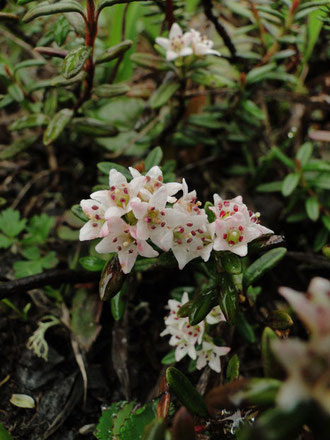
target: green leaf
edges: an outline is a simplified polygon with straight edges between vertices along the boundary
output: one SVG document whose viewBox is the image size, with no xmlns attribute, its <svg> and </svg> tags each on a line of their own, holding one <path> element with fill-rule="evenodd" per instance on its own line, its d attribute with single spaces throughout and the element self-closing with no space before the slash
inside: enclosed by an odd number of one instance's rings
<svg viewBox="0 0 330 440">
<path fill-rule="evenodd" d="M 229 383 L 231 383 L 239 378 L 239 372 L 240 362 L 239 358 L 237 354 L 236 354 L 232 356 L 228 363 L 226 371 L 226 381 Z"/>
<path fill-rule="evenodd" d="M 8 93 L 11 98 L 15 101 L 18 102 L 22 102 L 24 99 L 24 94 L 21 88 L 18 84 L 14 83 L 16 84 L 11 84 L 8 88 Z"/>
<path fill-rule="evenodd" d="M 122 55 L 128 50 L 132 47 L 133 43 L 131 40 L 125 40 L 109 48 L 103 53 L 96 58 L 95 63 L 96 65 L 99 64 L 111 61 L 112 60 L 117 58 Z"/>
<path fill-rule="evenodd" d="M 37 81 L 33 82 L 29 85 L 28 90 L 30 93 L 36 90 L 54 87 L 64 87 L 69 86 L 76 83 L 82 82 L 86 75 L 86 72 L 80 72 L 79 74 L 72 78 L 67 80 L 61 76 L 54 77 L 50 79 Z"/>
<path fill-rule="evenodd" d="M 270 327 L 265 327 L 265 328 L 262 334 L 261 343 L 261 352 L 263 368 L 265 377 L 277 377 L 279 369 L 279 365 L 273 352 L 271 348 L 271 342 L 278 339 L 278 337 L 274 331 Z"/>
<path fill-rule="evenodd" d="M 208 417 L 208 411 L 207 407 L 203 398 L 197 391 L 193 386 L 189 380 L 181 371 L 174 367 L 169 367 L 166 371 L 166 379 L 171 389 L 176 395 L 180 401 L 182 405 L 186 407 L 188 411 L 201 417 Z"/>
<path fill-rule="evenodd" d="M 13 440 L 12 436 L 10 435 L 4 427 L 2 423 L 0 423 L 0 436 L 1 440 Z"/>
<path fill-rule="evenodd" d="M 296 165 L 294 161 L 287 156 L 281 149 L 277 147 L 273 147 L 271 150 L 271 155 L 279 160 L 285 165 L 289 168 L 296 169 Z"/>
<path fill-rule="evenodd" d="M 123 407 L 128 403 L 126 402 L 115 402 L 107 409 L 103 411 L 98 423 L 96 430 L 95 435 L 98 440 L 112 440 L 113 436 L 112 435 L 112 430 L 116 419 L 118 414 Z"/>
<path fill-rule="evenodd" d="M 57 3 L 49 4 L 50 3 L 45 4 L 41 4 L 31 9 L 27 12 L 23 18 L 23 23 L 27 23 L 41 16 L 50 15 L 60 13 L 72 12 L 76 12 L 80 14 L 84 17 L 84 11 L 80 4 L 76 1 L 72 0 L 62 1 Z"/>
<path fill-rule="evenodd" d="M 110 124 L 100 121 L 96 119 L 85 117 L 80 117 L 72 119 L 71 124 L 74 129 L 79 133 L 90 135 L 96 137 L 110 137 L 118 135 L 118 129 L 114 126 Z"/>
<path fill-rule="evenodd" d="M 33 114 L 20 118 L 15 121 L 9 126 L 9 130 L 12 131 L 17 131 L 22 130 L 28 128 L 33 128 L 41 126 L 47 125 L 49 121 L 49 117 L 43 114 L 39 113 L 40 114 Z"/>
<path fill-rule="evenodd" d="M 25 68 L 36 67 L 40 67 L 45 65 L 46 64 L 46 60 L 38 59 L 32 59 L 30 60 L 26 60 L 16 64 L 15 65 L 13 69 L 13 73 L 15 73 L 20 70 Z"/>
<path fill-rule="evenodd" d="M 166 426 L 163 421 L 163 420 L 159 418 L 155 418 L 152 422 L 145 426 L 144 433 L 142 439 L 143 440 L 164 440 L 165 430 L 166 432 Z"/>
<path fill-rule="evenodd" d="M 330 173 L 328 172 L 324 173 L 320 173 L 318 176 L 311 179 L 306 177 L 306 179 L 310 185 L 311 185 L 317 188 L 328 190 L 330 190 Z"/>
<path fill-rule="evenodd" d="M 23 248 L 21 252 L 24 257 L 29 260 L 39 260 L 40 258 L 40 252 L 37 246 L 33 246 L 29 247 L 24 249 Z"/>
<path fill-rule="evenodd" d="M 20 219 L 20 212 L 11 208 L 7 208 L 7 209 L 2 211 L 0 215 L 0 229 L 3 233 L 9 237 L 15 237 L 21 233 L 24 229 L 26 224 L 26 219 Z"/>
<path fill-rule="evenodd" d="M 243 277 L 243 282 L 246 288 L 247 287 L 254 283 L 264 275 L 268 271 L 277 265 L 280 260 L 282 260 L 287 252 L 287 249 L 282 247 L 272 249 L 264 254 L 250 265 L 246 270 Z"/>
<path fill-rule="evenodd" d="M 251 100 L 244 100 L 241 105 L 245 112 L 246 112 L 250 114 L 257 119 L 262 121 L 265 120 L 265 115 L 263 111 Z"/>
<path fill-rule="evenodd" d="M 150 69 L 163 71 L 170 70 L 170 65 L 162 58 L 161 57 L 146 53 L 133 53 L 130 58 L 133 62 L 139 66 Z"/>
<path fill-rule="evenodd" d="M 247 84 L 254 84 L 254 83 L 262 81 L 265 77 L 267 73 L 268 73 L 276 68 L 276 64 L 275 63 L 271 63 L 260 67 L 256 67 L 248 72 L 246 79 Z"/>
<path fill-rule="evenodd" d="M 129 90 L 130 90 L 130 86 L 128 84 L 124 83 L 118 83 L 116 84 L 102 84 L 98 86 L 93 89 L 93 93 L 97 96 L 101 98 L 111 98 L 123 95 L 126 95 Z"/>
<path fill-rule="evenodd" d="M 259 192 L 279 192 L 281 191 L 283 182 L 281 181 L 274 181 L 276 182 L 271 182 L 263 184 L 257 186 L 256 189 Z"/>
<path fill-rule="evenodd" d="M 238 256 L 235 254 L 231 252 L 221 252 L 220 256 L 222 265 L 225 271 L 230 274 L 240 274 L 242 271 L 242 259 Z"/>
<path fill-rule="evenodd" d="M 0 249 L 6 249 L 10 247 L 13 244 L 14 240 L 13 238 L 10 238 L 3 234 L 0 234 Z"/>
<path fill-rule="evenodd" d="M 231 278 L 229 274 L 225 273 L 219 278 L 221 290 L 219 303 L 220 307 L 226 318 L 232 325 L 236 323 L 238 307 L 238 294 Z"/>
<path fill-rule="evenodd" d="M 289 314 L 283 311 L 279 310 L 274 310 L 269 313 L 269 314 L 267 318 L 267 323 L 272 329 L 277 330 L 286 330 L 290 328 L 293 324 L 293 320 Z"/>
<path fill-rule="evenodd" d="M 127 168 L 115 163 L 111 162 L 101 162 L 97 164 L 98 169 L 103 173 L 108 176 L 109 176 L 110 170 L 113 169 L 114 169 L 123 174 L 126 178 L 126 179 L 131 180 L 132 178 L 132 176 Z"/>
<path fill-rule="evenodd" d="M 189 317 L 189 321 L 192 326 L 199 324 L 209 313 L 217 304 L 217 293 L 216 289 L 212 288 L 201 292 L 196 299 L 195 297 L 190 303 L 189 311 L 188 315 Z"/>
<path fill-rule="evenodd" d="M 327 228 L 326 227 L 322 227 L 317 233 L 313 244 L 313 248 L 314 252 L 319 252 L 327 242 L 329 234 L 329 232 Z"/>
<path fill-rule="evenodd" d="M 42 264 L 41 260 L 34 260 L 30 261 L 18 261 L 13 264 L 14 274 L 15 278 L 17 279 L 37 274 L 42 272 Z"/>
<path fill-rule="evenodd" d="M 322 160 L 315 159 L 310 161 L 305 165 L 303 167 L 303 171 L 309 171 L 326 172 L 330 172 L 330 163 L 326 161 Z"/>
<path fill-rule="evenodd" d="M 53 268 L 58 264 L 58 260 L 54 251 L 52 251 L 50 252 L 40 260 L 41 264 L 43 269 L 49 269 Z"/>
<path fill-rule="evenodd" d="M 247 342 L 251 344 L 255 342 L 256 341 L 256 337 L 253 328 L 246 318 L 244 314 L 240 312 L 240 313 L 237 314 L 235 323 L 238 331 L 239 331 L 241 337 Z"/>
<path fill-rule="evenodd" d="M 87 222 L 89 220 L 85 214 L 84 213 L 80 205 L 73 205 L 71 208 L 72 213 L 79 219 L 85 222 Z"/>
<path fill-rule="evenodd" d="M 127 302 L 128 286 L 128 282 L 125 280 L 121 289 L 112 299 L 111 297 L 111 311 L 113 316 L 116 321 L 120 320 L 123 316 L 126 308 Z"/>
<path fill-rule="evenodd" d="M 70 51 L 66 56 L 63 62 L 62 69 L 62 74 L 65 79 L 70 79 L 77 75 L 83 68 L 86 62 L 89 57 L 91 52 L 91 47 L 81 46 Z"/>
<path fill-rule="evenodd" d="M 4 160 L 7 159 L 14 157 L 14 156 L 28 148 L 36 142 L 38 138 L 38 136 L 32 136 L 34 135 L 22 138 L 21 138 L 15 141 L 9 146 L 3 150 L 0 154 L 0 158 Z"/>
<path fill-rule="evenodd" d="M 153 94 L 150 99 L 150 105 L 152 109 L 156 109 L 161 107 L 169 101 L 174 94 L 178 91 L 180 87 L 180 83 L 176 81 L 172 80 L 173 81 L 164 82 Z"/>
<path fill-rule="evenodd" d="M 44 213 L 42 214 L 33 216 L 29 222 L 26 228 L 28 235 L 24 237 L 23 244 L 44 244 L 49 236 L 50 232 L 53 227 L 55 223 L 55 218 L 48 215 Z"/>
<path fill-rule="evenodd" d="M 133 413 L 132 412 L 126 422 L 123 424 L 120 430 L 120 435 L 115 438 L 119 438 L 127 440 L 142 440 L 142 438 L 145 440 L 160 440 L 159 437 L 145 437 L 144 434 L 147 427 L 156 417 L 156 407 L 157 402 L 149 402 L 149 403 L 140 408 L 136 409 Z M 159 426 L 156 432 L 160 433 L 159 432 Z M 160 430 L 162 431 L 165 427 Z M 156 421 L 159 422 L 159 419 Z"/>
<path fill-rule="evenodd" d="M 306 199 L 305 206 L 308 217 L 314 222 L 318 220 L 320 212 L 320 209 L 318 199 L 315 197 L 308 197 L 310 198 Z"/>
<path fill-rule="evenodd" d="M 296 159 L 298 159 L 301 165 L 301 166 L 305 166 L 308 162 L 313 152 L 313 144 L 310 142 L 306 142 L 301 146 L 297 152 L 296 157 Z"/>
<path fill-rule="evenodd" d="M 176 363 L 175 352 L 175 350 L 172 350 L 162 358 L 161 363 L 164 365 L 170 365 L 174 363 Z"/>
<path fill-rule="evenodd" d="M 276 379 L 270 378 L 256 378 L 252 379 L 249 379 L 246 385 L 244 391 L 240 391 L 230 399 L 237 402 L 237 406 L 241 406 L 242 401 L 251 405 L 264 406 L 269 406 L 274 404 L 276 396 L 282 384 L 282 381 Z"/>
<path fill-rule="evenodd" d="M 289 173 L 285 178 L 282 185 L 282 192 L 283 196 L 287 197 L 292 194 L 294 190 L 295 190 L 299 183 L 301 175 L 298 173 Z"/>
<path fill-rule="evenodd" d="M 216 216 L 215 214 L 210 208 L 214 206 L 211 202 L 207 201 L 204 206 L 204 209 L 207 215 L 208 219 L 209 222 L 211 223 L 215 221 L 216 220 Z"/>
<path fill-rule="evenodd" d="M 144 162 L 145 162 L 145 167 L 146 171 L 150 170 L 153 166 L 159 165 L 163 157 L 163 153 L 161 147 L 157 146 L 152 150 L 150 152 L 147 156 Z"/>
<path fill-rule="evenodd" d="M 53 30 L 54 40 L 59 47 L 61 47 L 64 43 L 70 31 L 70 25 L 66 17 L 64 15 L 54 22 L 53 26 Z"/>
<path fill-rule="evenodd" d="M 44 133 L 43 140 L 44 145 L 49 145 L 56 140 L 63 131 L 66 126 L 68 125 L 71 120 L 74 113 L 72 110 L 66 108 L 61 110 L 57 113 L 55 115 L 51 120 Z"/>
<path fill-rule="evenodd" d="M 98 258 L 99 257 L 91 256 L 84 256 L 86 257 L 81 257 L 79 260 L 80 265 L 85 269 L 89 271 L 95 272 L 102 271 L 105 263 L 105 261 Z"/>
<path fill-rule="evenodd" d="M 321 218 L 323 224 L 328 231 L 330 231 L 330 215 L 323 215 Z"/>
</svg>

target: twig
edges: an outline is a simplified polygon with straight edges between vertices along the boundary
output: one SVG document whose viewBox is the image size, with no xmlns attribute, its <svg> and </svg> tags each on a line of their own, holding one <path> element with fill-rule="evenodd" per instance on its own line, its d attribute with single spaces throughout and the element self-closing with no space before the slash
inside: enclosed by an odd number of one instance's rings
<svg viewBox="0 0 330 440">
<path fill-rule="evenodd" d="M 212 9 L 212 1 L 210 0 L 202 0 L 205 15 L 214 25 L 218 33 L 221 37 L 222 38 L 224 43 L 230 52 L 231 53 L 232 61 L 236 61 L 237 57 L 237 54 L 236 49 L 234 45 L 231 40 L 231 39 L 226 30 L 221 24 L 216 16 L 213 14 Z"/>
<path fill-rule="evenodd" d="M 97 272 L 91 272 L 78 270 L 64 269 L 55 269 L 53 270 L 49 270 L 39 274 L 26 277 L 16 280 L 0 283 L 0 299 L 5 298 L 8 294 L 19 293 L 23 293 L 29 290 L 39 288 L 48 285 L 59 285 L 63 283 L 72 284 L 98 281 L 100 274 Z"/>
</svg>

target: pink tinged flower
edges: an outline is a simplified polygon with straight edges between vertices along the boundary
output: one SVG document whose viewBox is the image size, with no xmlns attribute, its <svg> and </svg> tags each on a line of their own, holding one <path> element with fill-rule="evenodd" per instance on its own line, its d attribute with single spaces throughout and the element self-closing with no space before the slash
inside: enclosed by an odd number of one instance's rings
<svg viewBox="0 0 330 440">
<path fill-rule="evenodd" d="M 210 311 L 206 318 L 206 322 L 211 325 L 214 325 L 220 323 L 218 322 L 226 321 L 226 319 L 221 310 L 220 306 L 216 306 Z"/>
<path fill-rule="evenodd" d="M 220 56 L 220 53 L 212 48 L 214 44 L 213 41 L 209 40 L 206 36 L 202 36 L 199 32 L 193 29 L 190 30 L 191 36 L 191 43 L 193 51 L 193 53 L 197 56 L 204 56 L 210 54 L 216 55 Z"/>
<path fill-rule="evenodd" d="M 210 207 L 210 211 L 211 209 L 215 214 L 217 219 L 218 218 L 224 219 L 226 218 L 233 215 L 238 212 L 239 212 L 244 206 L 247 210 L 246 205 L 243 204 L 242 196 L 238 196 L 234 198 L 229 200 L 225 200 L 221 198 L 218 194 L 214 194 L 213 199 L 214 197 L 214 207 Z"/>
<path fill-rule="evenodd" d="M 185 221 L 173 228 L 173 238 L 172 251 L 178 262 L 179 269 L 183 269 L 186 264 L 194 258 L 201 257 L 204 261 L 208 261 L 213 248 L 214 228 L 214 224 L 209 224 L 206 216 L 192 216 L 186 215 Z"/>
<path fill-rule="evenodd" d="M 172 61 L 177 58 L 187 56 L 193 54 L 193 50 L 190 46 L 192 36 L 190 32 L 183 33 L 181 27 L 175 22 L 170 29 L 169 38 L 157 37 L 155 42 L 166 50 L 166 57 L 167 61 Z"/>
<path fill-rule="evenodd" d="M 139 197 L 144 201 L 148 201 L 154 192 L 164 186 L 166 189 L 168 198 L 166 202 L 173 203 L 177 200 L 172 196 L 182 189 L 182 184 L 175 182 L 163 183 L 163 175 L 161 170 L 158 166 L 154 166 L 149 170 L 145 176 L 144 176 L 137 170 L 131 167 L 129 169 L 134 179 L 142 179 L 142 184 L 141 188 L 139 192 Z"/>
<path fill-rule="evenodd" d="M 158 256 L 158 254 L 146 241 L 137 239 L 135 228 L 127 224 L 119 217 L 116 217 L 109 221 L 108 220 L 109 231 L 109 235 L 102 240 L 95 248 L 98 253 L 106 253 L 117 252 L 123 273 L 129 273 L 134 265 L 135 262 L 138 255 L 150 258 Z"/>
<path fill-rule="evenodd" d="M 137 238 L 141 240 L 146 240 L 150 238 L 152 242 L 165 251 L 167 251 L 171 248 L 173 234 L 169 226 L 167 216 L 172 209 L 165 208 L 168 196 L 166 187 L 162 186 L 155 192 L 152 195 L 149 202 L 143 202 L 137 197 L 131 200 L 131 207 L 135 217 L 137 218 L 136 231 Z"/>
<path fill-rule="evenodd" d="M 279 290 L 280 294 L 287 300 L 298 315 L 312 333 L 313 336 L 321 336 L 330 334 L 330 281 L 320 278 L 314 278 L 310 284 L 307 295 L 286 287 L 281 287 Z"/>
<path fill-rule="evenodd" d="M 80 241 L 89 240 L 97 238 L 105 237 L 109 232 L 107 223 L 104 218 L 105 206 L 101 202 L 94 199 L 90 199 L 86 200 L 82 200 L 80 203 L 84 213 L 90 220 L 81 228 L 79 236 Z M 94 195 L 98 193 L 92 193 L 91 197 L 96 196 Z"/>
<path fill-rule="evenodd" d="M 114 217 L 120 217 L 125 214 L 131 210 L 129 202 L 130 202 L 131 198 L 135 197 L 143 183 L 141 178 L 134 181 L 128 183 L 126 177 L 115 169 L 111 169 L 109 177 L 109 184 L 110 188 L 109 191 L 101 191 L 98 193 L 106 193 L 108 199 L 107 203 L 109 206 L 105 213 L 105 218 L 110 219 Z"/>
<path fill-rule="evenodd" d="M 216 346 L 213 342 L 209 342 L 203 341 L 202 349 L 197 352 L 197 369 L 199 370 L 208 365 L 211 369 L 219 373 L 221 372 L 221 366 L 220 357 L 226 355 L 230 351 L 231 347 L 222 347 Z"/>
<path fill-rule="evenodd" d="M 203 215 L 206 217 L 205 211 L 201 207 L 201 202 L 197 200 L 196 190 L 189 192 L 188 187 L 184 178 L 182 182 L 182 186 L 183 196 L 177 200 L 173 207 L 176 210 L 186 213 L 190 215 Z"/>
</svg>

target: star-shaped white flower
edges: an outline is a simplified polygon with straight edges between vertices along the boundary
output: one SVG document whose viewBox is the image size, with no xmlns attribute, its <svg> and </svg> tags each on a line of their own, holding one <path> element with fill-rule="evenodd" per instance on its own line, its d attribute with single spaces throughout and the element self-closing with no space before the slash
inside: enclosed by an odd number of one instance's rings
<svg viewBox="0 0 330 440">
<path fill-rule="evenodd" d="M 126 224 L 120 217 L 116 217 L 109 221 L 108 222 L 109 232 L 108 236 L 101 240 L 95 248 L 98 253 L 106 253 L 117 252 L 122 270 L 126 274 L 130 272 L 135 262 L 138 255 L 150 258 L 158 256 L 158 252 L 153 249 L 146 241 L 137 239 L 135 227 Z"/>
<path fill-rule="evenodd" d="M 91 199 L 85 199 L 81 200 L 80 204 L 82 209 L 84 213 L 89 219 L 81 229 L 79 235 L 80 241 L 91 240 L 97 238 L 105 237 L 109 232 L 107 223 L 104 216 L 105 212 L 108 207 L 109 206 L 103 203 L 103 198 L 98 196 L 98 192 L 96 192 L 91 194 Z"/>
<path fill-rule="evenodd" d="M 190 32 L 183 33 L 181 27 L 176 23 L 174 23 L 171 28 L 169 34 L 169 38 L 157 37 L 155 42 L 166 50 L 166 57 L 167 61 L 172 61 L 177 58 L 187 56 L 193 54 L 193 50 L 190 46 L 192 36 Z"/>
<path fill-rule="evenodd" d="M 211 325 L 214 325 L 220 323 L 218 322 L 226 321 L 226 319 L 221 310 L 220 306 L 216 306 L 210 311 L 206 318 L 206 322 Z"/>
<path fill-rule="evenodd" d="M 210 54 L 216 55 L 220 56 L 220 53 L 212 48 L 214 44 L 213 41 L 209 40 L 206 36 L 202 35 L 197 31 L 193 29 L 190 30 L 191 36 L 191 44 L 193 51 L 193 53 L 197 56 L 204 56 Z"/>
<path fill-rule="evenodd" d="M 221 347 L 217 346 L 212 342 L 208 342 L 204 341 L 203 344 L 202 349 L 197 352 L 197 369 L 201 369 L 207 365 L 213 370 L 219 373 L 221 372 L 221 366 L 220 357 L 226 355 L 230 351 L 231 347 Z"/>
<path fill-rule="evenodd" d="M 163 183 L 163 174 L 161 170 L 158 166 L 154 166 L 149 170 L 145 176 L 140 173 L 136 168 L 129 167 L 130 173 L 132 174 L 133 178 L 138 180 L 138 182 L 142 181 L 142 186 L 140 186 L 139 197 L 144 201 L 149 201 L 153 193 L 159 189 L 164 186 L 166 188 L 167 196 L 167 202 L 172 203 L 176 202 L 176 198 L 172 196 L 182 189 L 182 184 L 175 182 Z"/>
</svg>

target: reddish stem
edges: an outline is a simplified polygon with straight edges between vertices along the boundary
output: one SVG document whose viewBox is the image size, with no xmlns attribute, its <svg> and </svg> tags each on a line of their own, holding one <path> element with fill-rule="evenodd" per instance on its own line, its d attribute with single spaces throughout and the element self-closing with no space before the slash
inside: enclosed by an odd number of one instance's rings
<svg viewBox="0 0 330 440">
<path fill-rule="evenodd" d="M 169 31 L 174 22 L 174 13 L 173 0 L 166 0 L 166 17 L 168 25 L 168 26 Z"/>
</svg>

